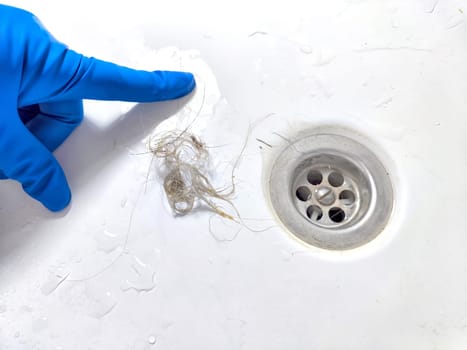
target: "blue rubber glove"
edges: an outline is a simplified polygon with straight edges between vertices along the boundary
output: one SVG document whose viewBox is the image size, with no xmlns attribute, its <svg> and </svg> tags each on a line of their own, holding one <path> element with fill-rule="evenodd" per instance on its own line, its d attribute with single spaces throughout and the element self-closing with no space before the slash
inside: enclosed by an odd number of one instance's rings
<svg viewBox="0 0 467 350">
<path fill-rule="evenodd" d="M 82 99 L 115 100 L 138 102 L 153 102 L 178 98 L 190 93 L 195 88 L 195 80 L 191 73 L 160 71 L 149 72 L 134 70 L 78 54 L 53 38 L 34 15 L 26 11 L 8 6 L 0 5 L 0 178 L 10 178 L 20 182 L 25 192 L 40 202 L 51 211 L 63 210 L 71 201 L 71 193 L 63 171 L 52 153 L 70 134 L 79 124 L 83 117 Z"/>
</svg>

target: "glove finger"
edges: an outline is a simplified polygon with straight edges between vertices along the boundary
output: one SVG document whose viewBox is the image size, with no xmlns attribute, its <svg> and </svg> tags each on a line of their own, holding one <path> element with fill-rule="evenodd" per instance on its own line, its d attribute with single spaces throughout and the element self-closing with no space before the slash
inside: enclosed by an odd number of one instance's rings
<svg viewBox="0 0 467 350">
<path fill-rule="evenodd" d="M 88 99 L 105 100 L 116 100 L 136 102 L 153 102 L 178 98 L 190 93 L 196 86 L 193 74 L 184 72 L 158 71 L 153 72 L 136 70 L 93 58 L 89 58 L 70 50 L 65 45 L 55 40 L 36 20 L 31 26 L 37 23 L 30 40 L 23 44 L 26 45 L 21 90 L 19 96 L 19 105 L 22 106 L 47 102 Z"/>
<path fill-rule="evenodd" d="M 33 119 L 29 121 L 26 125 L 29 130 L 48 150 L 52 152 L 56 150 L 74 130 L 81 122 L 83 118 L 83 104 L 81 100 L 75 100 L 73 101 L 54 102 L 52 103 L 40 104 L 40 113 Z"/>
<path fill-rule="evenodd" d="M 188 94 L 194 89 L 196 84 L 194 77 L 191 73 L 166 71 L 158 71 L 150 72 L 132 69 L 96 59 L 82 57 L 80 66 L 72 81 L 64 79 L 67 83 L 65 87 L 60 89 L 60 93 L 56 96 L 61 99 L 84 99 L 107 100 L 115 100 L 135 102 L 154 102 L 174 99 L 179 98 Z M 78 58 L 81 55 L 76 54 Z"/>
<path fill-rule="evenodd" d="M 64 209 L 69 203 L 71 199 L 71 193 L 63 171 L 58 163 L 49 150 L 36 139 L 27 129 L 18 117 L 20 116 L 13 117 L 18 112 L 14 109 L 5 112 L 11 115 L 7 118 L 0 118 L 0 167 L 6 177 L 19 181 L 22 185 L 24 191 L 34 198 L 39 201 L 47 208 L 52 211 L 58 211 Z"/>
</svg>

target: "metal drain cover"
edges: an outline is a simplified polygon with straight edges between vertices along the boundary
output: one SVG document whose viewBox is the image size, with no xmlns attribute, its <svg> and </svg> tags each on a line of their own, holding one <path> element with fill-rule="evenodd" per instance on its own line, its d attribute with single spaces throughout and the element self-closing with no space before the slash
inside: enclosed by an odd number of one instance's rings
<svg viewBox="0 0 467 350">
<path fill-rule="evenodd" d="M 352 249 L 371 241 L 383 230 L 391 215 L 393 207 L 393 190 L 389 175 L 374 153 L 365 146 L 346 136 L 330 134 L 315 134 L 300 139 L 288 145 L 279 155 L 273 165 L 269 179 L 269 193 L 272 206 L 279 219 L 291 233 L 306 243 L 325 249 L 340 250 Z"/>
</svg>

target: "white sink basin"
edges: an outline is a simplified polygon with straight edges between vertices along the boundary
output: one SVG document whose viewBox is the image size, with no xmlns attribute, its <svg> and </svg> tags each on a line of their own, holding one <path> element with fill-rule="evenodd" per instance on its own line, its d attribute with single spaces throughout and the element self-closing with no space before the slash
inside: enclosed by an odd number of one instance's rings
<svg viewBox="0 0 467 350">
<path fill-rule="evenodd" d="M 136 106 L 122 103 L 86 102 L 86 122 L 56 153 L 70 180 L 74 196 L 73 205 L 66 213 L 51 214 L 23 194 L 15 182 L 0 182 L 0 349 L 252 349 L 361 349 L 460 349 L 467 345 L 467 224 L 464 201 L 467 196 L 467 46 L 465 21 L 466 1 L 294 1 L 276 6 L 262 0 L 253 4 L 200 1 L 167 2 L 159 8 L 147 0 L 109 4 L 95 1 L 65 2 L 6 1 L 35 12 L 56 37 L 80 52 L 142 69 L 190 69 L 198 75 L 198 90 L 182 111 L 180 102 Z M 286 136 L 302 129 L 332 125 L 350 128 L 379 146 L 394 184 L 395 211 L 384 231 L 376 239 L 359 248 L 343 252 L 310 247 L 294 239 L 274 219 L 263 191 L 264 168 Z M 184 127 L 198 110 L 202 110 L 192 129 L 212 147 L 213 167 L 217 183 L 229 182 L 230 170 L 247 136 L 249 125 L 254 126 L 236 172 L 237 194 L 233 201 L 249 229 L 201 210 L 184 217 L 174 217 L 167 206 L 160 182 L 150 169 L 151 158 L 142 142 L 162 120 L 174 115 L 159 128 Z"/>
</svg>

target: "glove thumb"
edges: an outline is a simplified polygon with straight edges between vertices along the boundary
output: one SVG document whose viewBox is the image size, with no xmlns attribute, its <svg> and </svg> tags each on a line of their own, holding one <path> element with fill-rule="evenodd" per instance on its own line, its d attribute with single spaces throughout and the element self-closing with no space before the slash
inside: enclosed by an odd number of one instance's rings
<svg viewBox="0 0 467 350">
<path fill-rule="evenodd" d="M 52 211 L 59 211 L 67 207 L 71 199 L 71 193 L 66 178 L 62 169 L 50 151 L 33 136 L 20 120 L 17 110 L 12 106 L 9 110 L 2 108 L 6 115 L 0 116 L 0 168 L 6 176 L 21 183 L 24 191 L 34 198 L 39 201 L 47 208 Z"/>
</svg>

